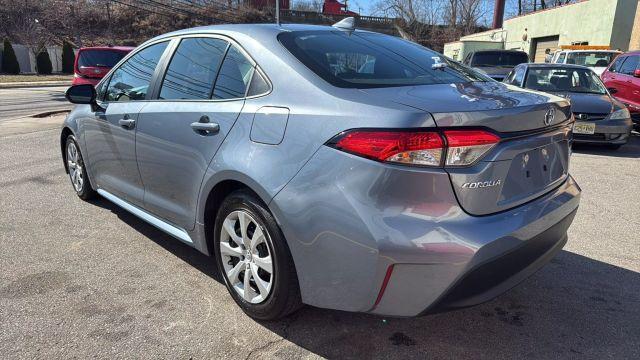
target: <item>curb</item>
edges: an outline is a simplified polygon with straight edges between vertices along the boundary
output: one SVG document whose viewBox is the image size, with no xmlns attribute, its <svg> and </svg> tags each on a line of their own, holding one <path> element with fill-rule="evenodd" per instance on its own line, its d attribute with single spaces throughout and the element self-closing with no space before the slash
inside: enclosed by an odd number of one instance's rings
<svg viewBox="0 0 640 360">
<path fill-rule="evenodd" d="M 5 83 L 0 83 L 0 89 L 22 88 L 41 87 L 48 87 L 67 86 L 71 86 L 71 81 L 44 81 L 42 82 L 27 82 Z"/>
</svg>

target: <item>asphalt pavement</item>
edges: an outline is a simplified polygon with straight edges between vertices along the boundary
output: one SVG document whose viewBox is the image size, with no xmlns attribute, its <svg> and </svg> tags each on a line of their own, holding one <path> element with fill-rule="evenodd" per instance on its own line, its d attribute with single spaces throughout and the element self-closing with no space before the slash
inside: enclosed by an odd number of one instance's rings
<svg viewBox="0 0 640 360">
<path fill-rule="evenodd" d="M 35 87 L 13 88 L 0 88 L 0 122 L 8 120 L 44 112 L 71 109 L 72 105 L 65 100 L 64 94 L 68 86 L 58 86 L 54 87 Z"/>
<path fill-rule="evenodd" d="M 257 322 L 244 315 L 231 299 L 215 271 L 212 260 L 101 199 L 86 203 L 75 196 L 62 166 L 58 130 L 28 131 L 24 134 L 0 135 L 0 342 L 0 359 L 25 358 L 165 358 L 169 359 L 236 358 L 298 358 L 507 359 L 640 359 L 640 188 L 640 136 L 635 135 L 630 144 L 617 151 L 587 147 L 577 148 L 572 157 L 571 171 L 583 190 L 582 201 L 564 250 L 542 270 L 517 287 L 488 303 L 467 309 L 417 318 L 399 319 L 305 307 L 291 317 L 277 322 Z"/>
</svg>

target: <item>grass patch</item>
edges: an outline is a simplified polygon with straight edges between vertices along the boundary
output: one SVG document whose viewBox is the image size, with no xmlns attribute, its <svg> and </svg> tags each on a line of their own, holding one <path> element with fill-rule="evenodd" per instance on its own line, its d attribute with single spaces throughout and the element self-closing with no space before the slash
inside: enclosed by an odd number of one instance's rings
<svg viewBox="0 0 640 360">
<path fill-rule="evenodd" d="M 0 83 L 30 82 L 55 81 L 72 81 L 74 75 L 62 74 L 42 75 L 30 74 L 8 75 L 10 74 L 0 74 Z"/>
</svg>

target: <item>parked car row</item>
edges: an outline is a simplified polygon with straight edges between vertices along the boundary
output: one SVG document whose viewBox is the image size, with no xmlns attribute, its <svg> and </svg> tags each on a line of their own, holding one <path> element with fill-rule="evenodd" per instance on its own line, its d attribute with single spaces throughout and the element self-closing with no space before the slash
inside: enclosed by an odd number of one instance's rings
<svg viewBox="0 0 640 360">
<path fill-rule="evenodd" d="M 554 94 L 570 100 L 572 111 L 576 120 L 574 128 L 574 141 L 608 145 L 613 148 L 618 148 L 628 141 L 633 126 L 632 115 L 636 122 L 640 120 L 640 52 L 633 52 L 618 56 L 622 52 L 610 50 L 558 50 L 548 62 L 540 64 L 530 63 L 526 52 L 509 50 L 482 50 L 469 53 L 462 62 L 495 80 L 523 88 Z"/>
</svg>

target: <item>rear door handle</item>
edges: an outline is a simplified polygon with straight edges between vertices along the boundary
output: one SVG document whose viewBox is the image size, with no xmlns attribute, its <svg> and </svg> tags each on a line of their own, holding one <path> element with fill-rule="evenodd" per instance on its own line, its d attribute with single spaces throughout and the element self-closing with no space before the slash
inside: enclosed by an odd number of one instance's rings
<svg viewBox="0 0 640 360">
<path fill-rule="evenodd" d="M 127 129 L 131 129 L 134 128 L 135 124 L 135 120 L 134 119 L 130 119 L 125 117 L 125 118 L 119 120 L 118 122 L 120 126 Z"/>
<path fill-rule="evenodd" d="M 220 129 L 220 128 L 219 124 L 215 123 L 205 122 L 194 122 L 190 124 L 190 125 L 193 130 L 199 133 L 212 134 L 218 133 Z"/>
</svg>

